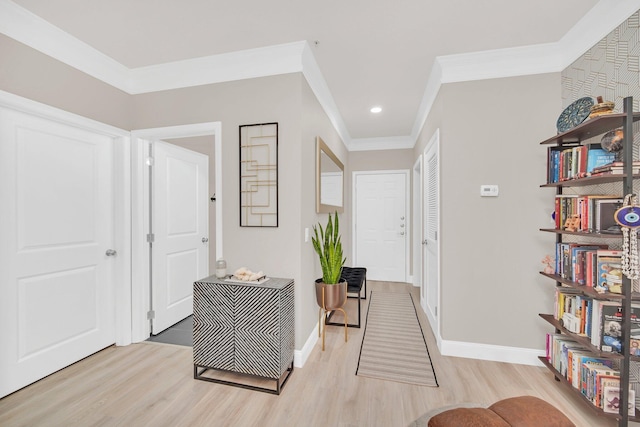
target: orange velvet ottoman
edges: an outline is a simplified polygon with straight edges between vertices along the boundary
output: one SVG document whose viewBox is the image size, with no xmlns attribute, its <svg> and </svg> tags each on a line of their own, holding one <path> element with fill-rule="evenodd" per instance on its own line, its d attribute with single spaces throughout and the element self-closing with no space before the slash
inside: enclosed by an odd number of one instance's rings
<svg viewBox="0 0 640 427">
<path fill-rule="evenodd" d="M 462 407 L 449 409 L 424 419 L 429 427 L 519 427 L 576 427 L 562 412 L 544 400 L 531 396 L 521 396 L 501 400 L 488 407 Z"/>
</svg>

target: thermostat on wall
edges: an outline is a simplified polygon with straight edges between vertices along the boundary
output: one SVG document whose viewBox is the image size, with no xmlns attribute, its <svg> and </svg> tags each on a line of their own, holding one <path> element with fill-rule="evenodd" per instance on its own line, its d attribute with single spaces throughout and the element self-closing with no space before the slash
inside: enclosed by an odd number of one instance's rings
<svg viewBox="0 0 640 427">
<path fill-rule="evenodd" d="M 481 185 L 480 195 L 484 197 L 497 197 L 499 193 L 499 189 L 498 185 Z"/>
</svg>

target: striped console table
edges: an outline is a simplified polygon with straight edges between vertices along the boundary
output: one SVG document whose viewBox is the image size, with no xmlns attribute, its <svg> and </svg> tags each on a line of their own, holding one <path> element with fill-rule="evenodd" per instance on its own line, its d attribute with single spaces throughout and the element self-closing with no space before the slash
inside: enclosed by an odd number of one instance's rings
<svg viewBox="0 0 640 427">
<path fill-rule="evenodd" d="M 280 394 L 281 390 L 293 371 L 293 360 L 295 340 L 294 321 L 294 283 L 292 279 L 271 278 L 259 284 L 235 282 L 210 276 L 194 283 L 193 338 L 194 378 L 276 394 Z M 262 386 L 263 382 L 274 386 L 269 387 Z M 241 374 L 231 376 L 227 373 Z"/>
</svg>

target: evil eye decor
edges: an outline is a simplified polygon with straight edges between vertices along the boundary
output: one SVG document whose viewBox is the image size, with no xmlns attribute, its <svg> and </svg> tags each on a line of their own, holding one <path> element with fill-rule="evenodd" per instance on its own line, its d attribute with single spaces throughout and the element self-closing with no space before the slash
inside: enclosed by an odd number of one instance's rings
<svg viewBox="0 0 640 427">
<path fill-rule="evenodd" d="M 636 228 L 640 227 L 640 206 L 623 206 L 617 210 L 614 214 L 614 219 L 620 226 L 630 228 Z"/>
</svg>

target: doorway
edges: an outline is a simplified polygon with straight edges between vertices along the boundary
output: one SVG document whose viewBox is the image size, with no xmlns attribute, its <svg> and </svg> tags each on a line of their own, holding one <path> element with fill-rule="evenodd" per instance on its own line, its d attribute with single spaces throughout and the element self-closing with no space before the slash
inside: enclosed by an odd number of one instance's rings
<svg viewBox="0 0 640 427">
<path fill-rule="evenodd" d="M 410 225 L 407 208 L 409 198 L 408 191 L 409 171 L 404 169 L 399 171 L 378 171 L 354 172 L 353 186 L 354 202 L 354 265 L 367 268 L 367 279 L 384 281 L 401 282 L 406 282 L 408 266 L 409 241 L 408 236 Z"/>
<path fill-rule="evenodd" d="M 145 341 L 150 336 L 173 324 L 151 318 L 157 315 L 155 308 L 159 305 L 152 296 L 154 287 L 153 278 L 164 273 L 153 270 L 158 268 L 153 258 L 158 254 L 149 245 L 148 238 L 155 239 L 156 235 L 148 236 L 154 221 L 150 208 L 156 186 L 152 186 L 148 169 L 154 163 L 156 168 L 158 159 L 149 155 L 149 146 L 168 148 L 172 153 L 170 157 L 175 158 L 176 153 L 187 154 L 190 159 L 174 162 L 182 170 L 184 179 L 193 179 L 197 168 L 184 165 L 194 165 L 198 154 L 174 145 L 157 141 L 207 136 L 212 139 L 214 168 L 213 166 L 214 185 L 209 188 L 209 194 L 201 193 L 196 197 L 200 200 L 204 197 L 215 215 L 215 244 L 209 241 L 208 235 L 198 235 L 196 241 L 189 243 L 195 246 L 188 250 L 181 250 L 174 260 L 181 258 L 185 262 L 176 267 L 175 272 L 185 269 L 188 264 L 193 271 L 196 267 L 198 257 L 196 247 L 215 246 L 215 256 L 222 257 L 222 195 L 221 126 L 219 122 L 132 131 L 132 155 L 134 187 L 132 209 L 133 270 L 134 282 L 132 298 L 133 314 L 133 342 Z M 182 284 L 188 282 L 176 296 L 174 300 L 181 303 L 182 309 L 170 318 L 177 322 L 192 313 L 182 312 L 189 306 L 188 299 L 184 292 L 192 290 L 190 278 Z M 185 216 L 181 213 L 174 220 L 183 221 Z M 200 270 L 203 277 L 208 276 L 209 272 Z M 208 258 L 199 262 L 209 264 Z M 155 324 L 149 320 L 156 320 Z"/>
</svg>

